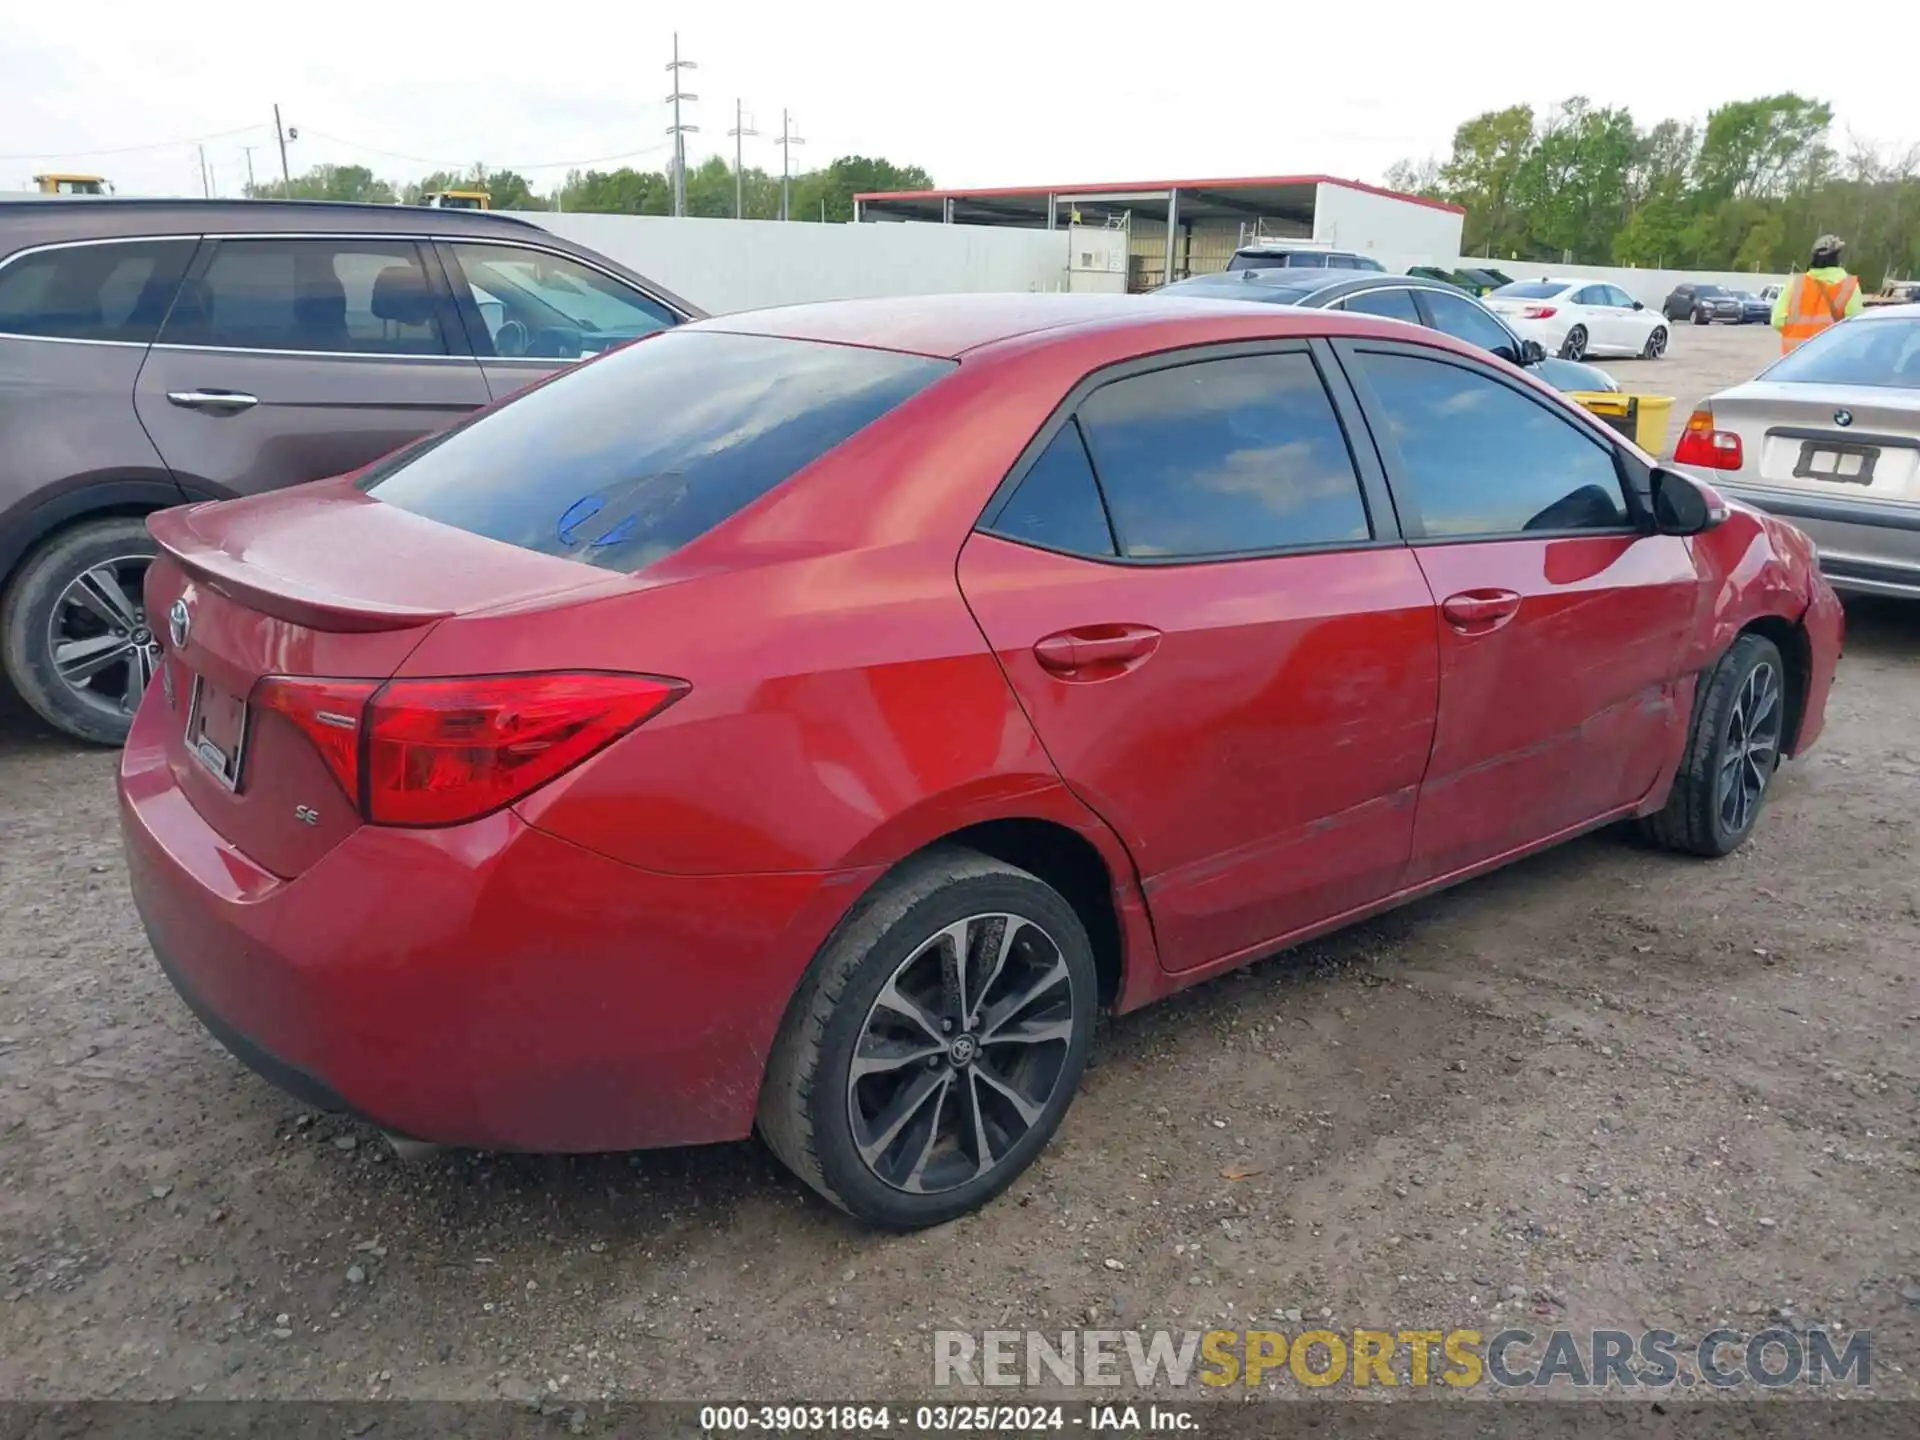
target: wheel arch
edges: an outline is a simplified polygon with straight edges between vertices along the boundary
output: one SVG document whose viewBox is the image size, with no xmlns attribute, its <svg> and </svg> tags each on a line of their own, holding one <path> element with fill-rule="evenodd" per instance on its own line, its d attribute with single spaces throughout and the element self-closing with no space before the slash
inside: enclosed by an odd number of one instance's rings
<svg viewBox="0 0 1920 1440">
<path fill-rule="evenodd" d="M 25 558 L 58 535 L 82 523 L 107 518 L 143 516 L 196 499 L 183 491 L 171 477 L 141 473 L 93 478 L 50 495 L 25 512 L 0 521 L 0 589 L 7 585 Z"/>
</svg>

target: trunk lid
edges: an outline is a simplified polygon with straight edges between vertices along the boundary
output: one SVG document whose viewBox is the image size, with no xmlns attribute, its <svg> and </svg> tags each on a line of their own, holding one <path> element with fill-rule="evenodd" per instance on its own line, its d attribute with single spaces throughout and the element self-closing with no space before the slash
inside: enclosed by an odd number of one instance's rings
<svg viewBox="0 0 1920 1440">
<path fill-rule="evenodd" d="M 1743 456 L 1742 470 L 1726 479 L 1850 499 L 1920 503 L 1920 394 L 1888 387 L 1812 385 L 1760 380 L 1727 391 L 1709 401 L 1716 428 L 1739 434 Z"/>
<path fill-rule="evenodd" d="M 250 702 L 260 681 L 270 675 L 378 681 L 391 677 L 434 626 L 451 617 L 530 606 L 628 586 L 630 578 L 474 536 L 372 500 L 346 482 L 331 481 L 250 499 L 160 512 L 148 524 L 162 552 L 148 572 L 145 597 L 166 644 L 159 684 L 150 687 L 145 703 L 165 709 L 168 761 L 177 783 L 205 820 L 255 862 L 281 877 L 297 876 L 361 825 L 355 797 L 346 794 L 309 738 L 284 716 Z"/>
</svg>

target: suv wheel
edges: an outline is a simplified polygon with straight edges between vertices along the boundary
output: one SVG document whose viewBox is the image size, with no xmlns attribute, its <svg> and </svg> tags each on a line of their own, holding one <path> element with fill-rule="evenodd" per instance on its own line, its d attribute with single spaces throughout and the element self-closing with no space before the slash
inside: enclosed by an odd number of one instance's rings
<svg viewBox="0 0 1920 1440">
<path fill-rule="evenodd" d="M 157 669 L 162 648 L 144 613 L 143 582 L 156 548 L 140 517 L 116 517 L 82 523 L 49 539 L 20 566 L 0 606 L 0 661 L 21 697 L 42 719 L 70 736 L 105 746 L 123 743 L 143 692 Z"/>
<path fill-rule="evenodd" d="M 968 850 L 948 847 L 919 857 L 879 884 L 824 946 L 792 1003 L 770 1058 L 759 1106 L 758 1129 L 777 1157 L 824 1197 L 866 1223 L 899 1231 L 939 1224 L 986 1204 L 1034 1160 L 1066 1113 L 1088 1056 L 1097 1001 L 1096 971 L 1087 934 L 1074 910 L 1054 889 L 1029 873 Z"/>
</svg>

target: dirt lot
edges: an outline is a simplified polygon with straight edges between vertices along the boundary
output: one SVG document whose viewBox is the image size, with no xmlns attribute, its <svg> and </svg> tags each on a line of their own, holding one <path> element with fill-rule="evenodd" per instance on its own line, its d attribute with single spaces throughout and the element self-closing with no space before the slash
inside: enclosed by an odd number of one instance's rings
<svg viewBox="0 0 1920 1440">
<path fill-rule="evenodd" d="M 857 1230 L 783 1174 L 757 1145 L 578 1160 L 458 1155 L 402 1166 L 368 1130 L 303 1112 L 229 1059 L 178 1004 L 149 958 L 126 895 L 113 822 L 112 756 L 59 743 L 16 714 L 0 725 L 0 1396 L 852 1397 L 925 1393 L 933 1328 L 1272 1325 L 1386 1326 L 1763 1328 L 1770 1319 L 1873 1331 L 1879 1393 L 1920 1396 L 1920 862 L 1920 606 L 1859 604 L 1824 744 L 1785 771 L 1755 842 L 1724 863 L 1682 861 L 1601 835 L 1109 1025 L 1065 1130 L 1039 1165 L 987 1213 L 919 1237 L 879 1237 Z M 1767 350 L 1756 331 L 1680 329 L 1658 384 L 1683 402 L 1752 371 Z"/>
<path fill-rule="evenodd" d="M 1683 321 L 1672 325 L 1669 352 L 1658 361 L 1604 359 L 1595 361 L 1629 391 L 1666 395 L 1675 398 L 1665 447 L 1669 454 L 1690 411 L 1714 391 L 1751 377 L 1779 354 L 1779 336 L 1770 327 L 1720 325 L 1701 327 Z"/>
</svg>

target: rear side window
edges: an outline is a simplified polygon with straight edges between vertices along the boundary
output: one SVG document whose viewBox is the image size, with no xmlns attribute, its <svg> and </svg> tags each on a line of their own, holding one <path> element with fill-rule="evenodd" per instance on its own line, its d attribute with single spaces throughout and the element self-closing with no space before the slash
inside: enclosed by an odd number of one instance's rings
<svg viewBox="0 0 1920 1440">
<path fill-rule="evenodd" d="M 204 271 L 186 282 L 166 326 L 162 343 L 208 347 L 367 354 L 444 355 L 447 351 L 437 306 L 417 246 L 409 241 L 273 239 L 220 241 Z"/>
<path fill-rule="evenodd" d="M 1197 557 L 1367 541 L 1372 534 L 1343 429 L 1313 361 L 1301 352 L 1202 361 L 1124 378 L 1101 388 L 1078 411 L 1122 554 L 1139 558 Z"/>
<path fill-rule="evenodd" d="M 424 517 L 523 548 L 619 571 L 634 571 L 670 553 L 724 520 L 953 369 L 952 361 L 863 348 L 757 336 L 678 330 L 659 334 L 534 389 L 376 470 L 361 486 L 378 499 Z"/>
<path fill-rule="evenodd" d="M 24 255 L 0 268 L 0 332 L 46 338 L 151 343 L 171 302 L 196 242 L 191 240 L 161 240 L 67 246 Z"/>
<path fill-rule="evenodd" d="M 1070 418 L 1029 470 L 990 529 L 1003 537 L 1052 550 L 1094 557 L 1112 557 L 1117 550 L 1078 423 Z"/>
<path fill-rule="evenodd" d="M 1387 287 L 1379 289 L 1357 292 L 1339 302 L 1339 306 L 1347 311 L 1394 319 L 1418 325 L 1423 323 L 1409 289 Z"/>
<path fill-rule="evenodd" d="M 1518 359 L 1513 336 L 1494 318 L 1477 304 L 1463 297 L 1442 292 L 1429 292 L 1424 298 L 1435 329 L 1491 352 L 1503 353 L 1510 359 Z"/>
</svg>

